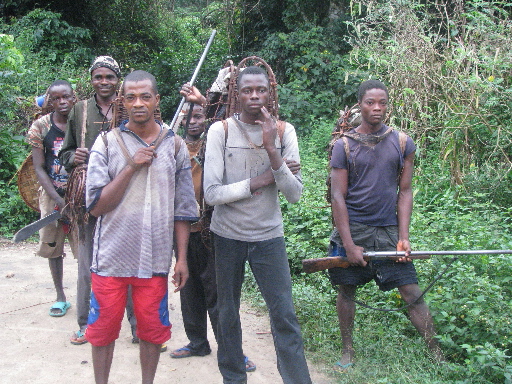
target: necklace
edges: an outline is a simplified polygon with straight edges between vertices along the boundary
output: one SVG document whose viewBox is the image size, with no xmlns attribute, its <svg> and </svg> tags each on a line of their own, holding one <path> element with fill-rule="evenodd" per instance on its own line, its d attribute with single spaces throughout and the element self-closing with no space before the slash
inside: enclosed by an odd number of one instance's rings
<svg viewBox="0 0 512 384">
<path fill-rule="evenodd" d="M 257 145 L 253 143 L 245 129 L 243 128 L 237 116 L 233 116 L 233 121 L 234 119 L 235 124 L 248 142 L 249 145 L 251 149 L 260 149 L 264 148 L 263 144 L 259 145 Z"/>
</svg>

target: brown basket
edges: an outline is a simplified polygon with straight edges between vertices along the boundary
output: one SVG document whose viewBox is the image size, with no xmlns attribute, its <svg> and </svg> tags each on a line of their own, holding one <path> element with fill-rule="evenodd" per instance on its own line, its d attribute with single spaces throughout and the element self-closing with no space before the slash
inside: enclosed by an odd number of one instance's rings
<svg viewBox="0 0 512 384">
<path fill-rule="evenodd" d="M 227 112 L 225 118 L 230 117 L 236 113 L 240 113 L 241 109 L 238 98 L 238 94 L 237 79 L 240 72 L 243 68 L 250 66 L 259 66 L 265 69 L 269 78 L 269 99 L 268 104 L 266 107 L 271 115 L 278 119 L 278 111 L 279 107 L 277 91 L 277 82 L 274 73 L 271 68 L 262 58 L 255 56 L 251 56 L 242 60 L 234 70 L 234 75 L 231 76 L 228 91 L 229 93 L 228 98 L 229 102 L 227 106 Z"/>
<path fill-rule="evenodd" d="M 33 164 L 33 159 L 31 154 L 29 154 L 20 167 L 17 173 L 17 184 L 19 192 L 22 198 L 29 207 L 34 210 L 39 212 L 39 197 L 38 190 L 40 186 L 39 182 L 37 178 Z"/>
</svg>

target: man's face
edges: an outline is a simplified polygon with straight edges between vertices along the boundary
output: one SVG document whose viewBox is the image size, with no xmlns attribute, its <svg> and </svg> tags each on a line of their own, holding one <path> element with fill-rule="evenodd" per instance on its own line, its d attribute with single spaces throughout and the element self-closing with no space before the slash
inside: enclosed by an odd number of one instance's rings
<svg viewBox="0 0 512 384">
<path fill-rule="evenodd" d="M 146 80 L 136 82 L 130 81 L 124 83 L 124 90 L 123 103 L 127 111 L 130 123 L 140 124 L 144 124 L 153 119 L 155 110 L 158 106 L 160 98 L 160 95 L 156 94 L 153 88 L 150 80 L 146 79 Z"/>
<path fill-rule="evenodd" d="M 92 71 L 91 76 L 91 82 L 94 89 L 97 95 L 102 98 L 107 99 L 111 98 L 116 92 L 119 79 L 116 75 L 115 72 L 105 67 L 99 67 Z"/>
<path fill-rule="evenodd" d="M 375 88 L 366 91 L 360 103 L 361 112 L 362 120 L 368 124 L 374 126 L 382 123 L 386 115 L 388 101 L 388 97 L 385 90 Z"/>
<path fill-rule="evenodd" d="M 255 116 L 261 112 L 261 107 L 268 105 L 269 95 L 269 82 L 263 74 L 247 74 L 241 78 L 239 90 L 239 100 L 242 111 Z"/>
<path fill-rule="evenodd" d="M 204 132 L 205 128 L 205 119 L 206 117 L 203 108 L 199 105 L 194 105 L 187 132 L 188 136 L 198 137 Z M 182 124 L 186 124 L 186 117 L 182 120 Z"/>
<path fill-rule="evenodd" d="M 49 104 L 52 106 L 54 111 L 60 115 L 67 116 L 75 102 L 75 98 L 73 90 L 67 85 L 56 85 L 51 88 L 48 96 L 49 100 Z"/>
</svg>

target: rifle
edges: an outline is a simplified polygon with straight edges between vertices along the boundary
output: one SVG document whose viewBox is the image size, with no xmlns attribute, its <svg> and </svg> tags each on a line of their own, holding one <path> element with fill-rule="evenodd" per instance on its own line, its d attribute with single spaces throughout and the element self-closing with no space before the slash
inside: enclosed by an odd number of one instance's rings
<svg viewBox="0 0 512 384">
<path fill-rule="evenodd" d="M 208 41 L 206 46 L 198 63 L 190 81 L 190 86 L 193 86 L 198 74 L 201 67 L 205 59 L 216 33 L 216 30 L 213 30 Z M 185 102 L 185 97 L 182 98 L 171 123 L 169 127 L 174 130 L 174 126 L 178 118 L 183 106 Z"/>
<path fill-rule="evenodd" d="M 329 257 L 312 259 L 306 259 L 302 261 L 303 271 L 307 273 L 311 273 L 336 267 L 346 268 L 350 266 L 347 258 L 340 256 Z M 427 259 L 434 255 L 474 255 L 497 254 L 512 254 L 512 250 L 460 250 L 456 251 L 411 251 L 408 257 L 411 259 Z M 363 257 L 365 261 L 382 259 L 397 260 L 405 255 L 405 251 L 391 251 L 371 252 L 363 251 Z"/>
</svg>

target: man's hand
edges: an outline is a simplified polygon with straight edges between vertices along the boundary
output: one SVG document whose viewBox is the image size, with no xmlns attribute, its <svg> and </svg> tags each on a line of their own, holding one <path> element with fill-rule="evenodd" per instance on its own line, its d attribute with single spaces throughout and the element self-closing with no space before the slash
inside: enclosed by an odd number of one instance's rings
<svg viewBox="0 0 512 384">
<path fill-rule="evenodd" d="M 156 154 L 154 145 L 149 147 L 139 148 L 134 155 L 132 159 L 136 166 L 138 168 L 144 165 L 149 166 L 150 166 L 154 158 L 158 157 L 157 156 L 157 152 Z"/>
<path fill-rule="evenodd" d="M 193 103 L 199 105 L 204 105 L 206 101 L 206 99 L 195 86 L 190 86 L 190 83 L 186 82 L 188 83 L 183 84 L 180 91 L 180 96 L 181 94 L 185 98 L 187 102 Z"/>
<path fill-rule="evenodd" d="M 174 291 L 175 293 L 181 290 L 185 285 L 189 275 L 187 264 L 177 261 L 174 268 L 174 273 L 172 276 L 172 283 L 176 288 Z"/>
<path fill-rule="evenodd" d="M 397 251 L 404 251 L 406 252 L 406 256 L 398 258 L 396 262 L 410 262 L 413 260 L 407 256 L 411 255 L 410 254 L 411 250 L 411 246 L 409 240 L 399 240 L 396 247 Z"/>
<path fill-rule="evenodd" d="M 287 166 L 294 175 L 298 173 L 301 168 L 301 167 L 300 163 L 299 163 L 294 160 L 289 160 L 285 158 L 282 160 L 284 160 Z"/>
<path fill-rule="evenodd" d="M 261 111 L 263 115 L 263 120 L 256 120 L 255 122 L 261 126 L 262 130 L 263 146 L 267 151 L 276 149 L 275 143 L 277 135 L 277 124 L 274 118 L 270 114 L 265 107 L 261 107 Z"/>
<path fill-rule="evenodd" d="M 74 160 L 74 164 L 75 166 L 78 165 L 85 163 L 86 163 L 89 155 L 89 150 L 86 148 L 76 148 L 75 153 Z"/>
<path fill-rule="evenodd" d="M 359 266 L 364 267 L 368 264 L 367 263 L 363 258 L 363 254 L 364 248 L 360 247 L 356 245 L 354 245 L 350 247 L 345 247 L 347 258 L 351 266 Z"/>
<path fill-rule="evenodd" d="M 61 213 L 62 215 L 62 210 L 66 205 L 64 198 L 63 198 L 59 196 L 55 200 L 55 202 L 58 209 Z"/>
</svg>

